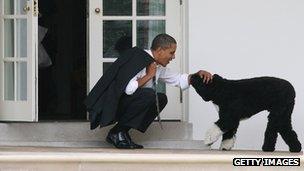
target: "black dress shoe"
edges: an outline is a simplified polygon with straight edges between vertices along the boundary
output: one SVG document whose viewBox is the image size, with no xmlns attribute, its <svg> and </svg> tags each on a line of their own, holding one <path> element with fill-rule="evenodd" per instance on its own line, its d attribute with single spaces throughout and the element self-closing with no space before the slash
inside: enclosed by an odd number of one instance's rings
<svg viewBox="0 0 304 171">
<path fill-rule="evenodd" d="M 126 135 L 130 144 L 132 144 L 135 149 L 143 149 L 144 147 L 142 145 L 134 143 L 131 138 L 128 132 L 126 132 Z"/>
<path fill-rule="evenodd" d="M 143 148 L 143 147 L 137 144 L 136 144 L 131 140 L 129 135 L 125 131 L 121 131 L 116 133 L 114 133 L 110 131 L 107 136 L 106 139 L 107 142 L 115 146 L 116 148 L 121 149 L 138 149 Z"/>
</svg>

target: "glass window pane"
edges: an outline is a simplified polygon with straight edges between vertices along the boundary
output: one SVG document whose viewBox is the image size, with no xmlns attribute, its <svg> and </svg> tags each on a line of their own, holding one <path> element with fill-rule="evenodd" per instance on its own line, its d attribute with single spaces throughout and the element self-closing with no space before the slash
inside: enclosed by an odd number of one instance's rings
<svg viewBox="0 0 304 171">
<path fill-rule="evenodd" d="M 114 62 L 104 62 L 103 65 L 103 73 L 104 73 L 108 70 L 106 69 L 110 69 L 109 68 L 112 64 Z"/>
<path fill-rule="evenodd" d="M 17 9 L 16 13 L 18 14 L 22 14 L 22 15 L 27 13 L 24 11 L 24 7 L 26 7 L 26 4 L 28 0 L 17 0 L 16 3 L 16 11 Z"/>
<path fill-rule="evenodd" d="M 4 62 L 4 100 L 14 100 L 14 63 L 12 62 Z"/>
<path fill-rule="evenodd" d="M 16 22 L 16 47 L 17 45 L 16 50 L 17 54 L 15 55 L 18 57 L 26 57 L 27 55 L 27 20 L 25 19 L 17 19 Z"/>
<path fill-rule="evenodd" d="M 27 63 L 25 62 L 21 62 L 17 63 L 17 100 L 27 100 Z"/>
<path fill-rule="evenodd" d="M 132 14 L 132 0 L 103 0 L 103 15 L 106 16 L 131 16 Z"/>
<path fill-rule="evenodd" d="M 4 14 L 6 15 L 10 15 L 14 14 L 14 0 L 4 0 Z"/>
<path fill-rule="evenodd" d="M 132 47 L 132 21 L 104 21 L 103 24 L 103 57 L 106 58 L 115 58 L 119 57 L 119 53 L 120 53 L 127 49 Z"/>
<path fill-rule="evenodd" d="M 12 19 L 4 19 L 4 57 L 13 57 L 14 55 L 14 20 Z"/>
<path fill-rule="evenodd" d="M 165 16 L 165 0 L 137 0 L 137 15 L 140 16 Z"/>
<path fill-rule="evenodd" d="M 156 35 L 163 33 L 165 33 L 165 20 L 144 20 L 140 21 L 137 21 L 137 46 L 144 49 L 150 49 L 152 41 Z"/>
</svg>

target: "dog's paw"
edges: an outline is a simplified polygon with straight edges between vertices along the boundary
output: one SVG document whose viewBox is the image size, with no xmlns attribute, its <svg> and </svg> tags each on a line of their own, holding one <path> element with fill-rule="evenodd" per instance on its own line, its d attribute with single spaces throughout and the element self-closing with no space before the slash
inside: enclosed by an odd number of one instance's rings
<svg viewBox="0 0 304 171">
<path fill-rule="evenodd" d="M 235 141 L 236 137 L 234 135 L 233 138 L 223 140 L 221 143 L 220 148 L 220 150 L 229 151 L 232 149 L 235 143 Z"/>
<path fill-rule="evenodd" d="M 204 142 L 206 145 L 211 145 L 218 140 L 221 135 L 223 135 L 223 133 L 218 126 L 214 124 L 206 133 L 205 137 Z"/>
</svg>

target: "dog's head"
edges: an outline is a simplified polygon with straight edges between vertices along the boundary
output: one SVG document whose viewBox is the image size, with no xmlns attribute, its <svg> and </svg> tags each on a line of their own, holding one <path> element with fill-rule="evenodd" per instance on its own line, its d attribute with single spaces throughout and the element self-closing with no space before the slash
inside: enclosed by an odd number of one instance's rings
<svg viewBox="0 0 304 171">
<path fill-rule="evenodd" d="M 216 74 L 213 75 L 213 78 L 212 82 L 207 84 L 203 82 L 203 78 L 202 78 L 197 74 L 193 74 L 191 77 L 191 84 L 199 95 L 203 98 L 204 101 L 208 101 L 213 100 L 213 89 L 216 83 L 219 79 L 222 79 L 222 77 Z"/>
</svg>

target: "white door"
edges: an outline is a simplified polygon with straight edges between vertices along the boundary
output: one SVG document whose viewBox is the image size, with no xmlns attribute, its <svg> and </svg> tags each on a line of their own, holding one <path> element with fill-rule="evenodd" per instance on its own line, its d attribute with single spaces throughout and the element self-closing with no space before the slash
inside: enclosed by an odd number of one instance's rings
<svg viewBox="0 0 304 171">
<path fill-rule="evenodd" d="M 37 121 L 37 111 L 35 107 L 36 93 L 35 89 L 37 69 L 35 63 L 37 55 L 37 24 L 38 4 L 37 0 L 0 0 L 0 120 L 5 121 Z"/>
<path fill-rule="evenodd" d="M 176 72 L 181 72 L 181 34 L 182 30 L 181 21 L 181 11 L 180 0 L 97 0 L 89 0 L 89 62 L 88 60 L 89 68 L 89 90 L 91 90 L 95 84 L 105 71 L 117 58 L 119 54 L 119 50 L 133 46 L 137 46 L 146 49 L 150 48 L 152 40 L 157 34 L 166 32 L 175 38 L 179 44 L 176 53 L 176 59 L 167 66 Z M 180 89 L 175 87 L 168 86 L 161 82 L 158 86 L 158 90 L 167 94 L 168 98 L 168 104 L 161 115 L 162 119 L 173 120 L 182 120 L 182 106 Z"/>
</svg>

